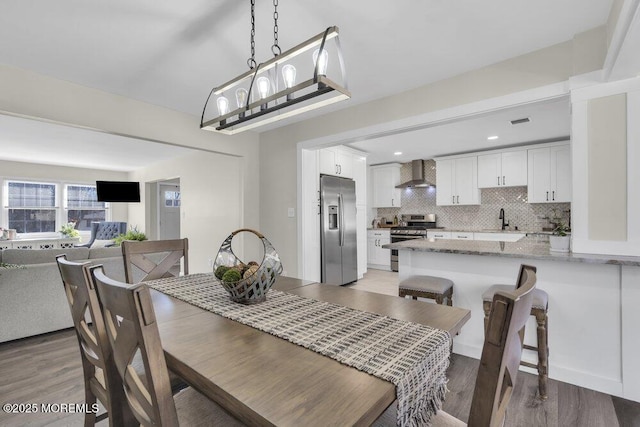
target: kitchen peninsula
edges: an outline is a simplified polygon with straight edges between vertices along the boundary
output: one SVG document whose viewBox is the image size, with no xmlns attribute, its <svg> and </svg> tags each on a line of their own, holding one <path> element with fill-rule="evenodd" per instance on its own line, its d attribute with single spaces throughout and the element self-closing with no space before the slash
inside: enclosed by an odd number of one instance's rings
<svg viewBox="0 0 640 427">
<path fill-rule="evenodd" d="M 473 315 L 464 330 L 454 341 L 454 352 L 479 359 L 483 343 L 483 326 L 482 293 L 492 284 L 514 284 L 521 263 L 537 266 L 538 287 L 549 294 L 549 377 L 558 380 L 627 398 L 637 397 L 640 372 L 636 362 L 640 347 L 640 336 L 637 332 L 640 316 L 637 309 L 640 305 L 640 257 L 550 252 L 547 238 L 543 236 L 527 236 L 515 242 L 418 239 L 384 245 L 388 249 L 397 249 L 399 253 L 399 280 L 414 275 L 430 275 L 448 278 L 454 282 L 454 306 L 470 309 Z M 536 326 L 533 316 L 527 326 L 525 342 L 534 345 Z M 533 352 L 525 351 L 522 359 L 535 363 L 537 358 Z"/>
</svg>

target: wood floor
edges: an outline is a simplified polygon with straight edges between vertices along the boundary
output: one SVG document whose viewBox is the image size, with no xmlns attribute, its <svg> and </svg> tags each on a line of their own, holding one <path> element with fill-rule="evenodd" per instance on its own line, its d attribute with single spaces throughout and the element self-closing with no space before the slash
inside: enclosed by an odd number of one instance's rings
<svg viewBox="0 0 640 427">
<path fill-rule="evenodd" d="M 74 332 L 70 329 L 41 336 L 0 344 L 0 403 L 56 404 L 69 403 L 84 403 L 84 395 L 80 357 Z M 544 426 L 609 427 L 640 427 L 640 404 L 553 380 L 549 381 L 549 400 L 542 402 L 536 398 L 537 378 L 533 375 L 521 372 L 507 413 L 506 427 Z M 478 364 L 477 360 L 453 354 L 449 373 L 448 392 L 443 409 L 461 420 L 467 421 Z M 0 410 L 0 426 L 82 426 L 84 414 L 60 412 L 56 413 L 9 414 Z M 365 278 L 351 287 L 382 293 L 397 295 L 397 276 L 393 273 L 370 270 Z M 109 425 L 106 421 L 98 425 Z"/>
</svg>

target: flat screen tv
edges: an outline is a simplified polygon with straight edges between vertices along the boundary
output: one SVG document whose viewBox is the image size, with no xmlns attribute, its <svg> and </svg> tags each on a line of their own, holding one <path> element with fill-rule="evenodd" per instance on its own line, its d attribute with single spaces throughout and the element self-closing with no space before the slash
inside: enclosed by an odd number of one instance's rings
<svg viewBox="0 0 640 427">
<path fill-rule="evenodd" d="M 123 181 L 96 181 L 97 199 L 102 202 L 140 202 L 140 193 L 139 182 Z"/>
</svg>

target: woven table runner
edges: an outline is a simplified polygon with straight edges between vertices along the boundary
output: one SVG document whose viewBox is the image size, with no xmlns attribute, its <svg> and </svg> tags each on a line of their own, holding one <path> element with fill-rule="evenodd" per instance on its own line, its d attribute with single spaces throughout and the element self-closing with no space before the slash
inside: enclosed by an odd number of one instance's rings
<svg viewBox="0 0 640 427">
<path fill-rule="evenodd" d="M 446 389 L 446 370 L 449 363 L 450 347 L 450 336 L 448 332 L 430 327 L 271 289 L 265 302 L 252 305 L 244 305 L 232 302 L 226 290 L 220 285 L 212 274 L 195 274 L 186 276 L 144 282 L 151 288 L 191 304 L 289 341 L 390 382 L 396 385 L 397 409 L 397 426 L 422 426 L 429 425 L 431 418 L 441 406 Z"/>
</svg>

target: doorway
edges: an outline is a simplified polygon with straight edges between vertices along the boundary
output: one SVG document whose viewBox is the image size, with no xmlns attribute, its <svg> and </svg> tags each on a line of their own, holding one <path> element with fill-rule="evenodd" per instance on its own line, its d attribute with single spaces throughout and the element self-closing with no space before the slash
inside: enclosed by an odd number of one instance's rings
<svg viewBox="0 0 640 427">
<path fill-rule="evenodd" d="M 181 234 L 180 231 L 181 194 L 180 187 L 180 179 L 178 178 L 168 181 L 163 181 L 158 183 L 158 212 L 157 221 L 158 238 L 162 240 L 171 239 L 179 239 Z"/>
</svg>

